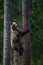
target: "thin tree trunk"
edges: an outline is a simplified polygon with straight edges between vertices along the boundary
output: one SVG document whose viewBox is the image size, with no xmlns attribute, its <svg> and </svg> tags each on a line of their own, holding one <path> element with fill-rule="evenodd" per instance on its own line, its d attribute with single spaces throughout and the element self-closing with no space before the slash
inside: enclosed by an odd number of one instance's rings
<svg viewBox="0 0 43 65">
<path fill-rule="evenodd" d="M 13 52 L 14 53 L 14 57 L 13 61 L 15 63 L 12 65 L 19 65 L 18 59 L 18 55 L 19 56 L 17 51 L 15 49 Z"/>
<path fill-rule="evenodd" d="M 13 7 L 15 15 L 14 13 L 14 15 L 17 16 L 18 10 L 18 0 L 13 0 Z"/>
<path fill-rule="evenodd" d="M 17 17 L 18 9 L 18 5 L 17 7 L 18 3 L 18 0 L 12 0 L 12 4 L 13 14 L 12 12 L 13 19 L 16 19 Z M 18 60 L 18 56 L 19 56 L 17 51 L 13 50 L 11 51 L 13 51 L 12 56 L 12 65 L 19 65 Z"/>
<path fill-rule="evenodd" d="M 23 56 L 23 65 L 30 65 L 31 56 L 31 52 L 30 41 L 30 32 L 26 34 L 23 38 L 23 45 L 24 49 Z M 22 0 L 22 18 L 23 30 L 25 30 L 29 28 L 30 31 L 30 22 L 29 18 L 30 8 L 30 0 Z"/>
<path fill-rule="evenodd" d="M 4 39 L 3 43 L 4 41 L 3 48 L 3 65 L 11 65 L 10 62 L 10 48 L 11 50 L 10 43 L 10 0 L 4 0 Z"/>
<path fill-rule="evenodd" d="M 17 18 L 18 10 L 18 0 L 12 0 L 12 13 L 13 19 L 16 18 Z"/>
</svg>

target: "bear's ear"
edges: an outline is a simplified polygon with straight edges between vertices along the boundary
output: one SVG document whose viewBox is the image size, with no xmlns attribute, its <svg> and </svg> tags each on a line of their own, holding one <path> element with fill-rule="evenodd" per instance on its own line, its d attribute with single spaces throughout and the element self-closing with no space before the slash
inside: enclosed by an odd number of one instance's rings
<svg viewBox="0 0 43 65">
<path fill-rule="evenodd" d="M 12 21 L 11 24 L 12 26 Z"/>
</svg>

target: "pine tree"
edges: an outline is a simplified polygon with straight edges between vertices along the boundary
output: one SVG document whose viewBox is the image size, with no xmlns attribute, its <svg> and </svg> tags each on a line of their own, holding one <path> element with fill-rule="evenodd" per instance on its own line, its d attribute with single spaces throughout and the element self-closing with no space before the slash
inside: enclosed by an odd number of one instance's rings
<svg viewBox="0 0 43 65">
<path fill-rule="evenodd" d="M 10 62 L 10 48 L 11 50 L 10 43 L 10 0 L 4 0 L 4 39 L 3 43 L 4 41 L 3 48 L 3 65 L 11 65 Z"/>
<path fill-rule="evenodd" d="M 23 45 L 24 49 L 23 56 L 23 65 L 30 65 L 31 56 L 31 52 L 30 41 L 30 32 L 29 30 L 29 34 L 28 32 L 23 38 Z M 30 22 L 29 18 L 30 8 L 30 0 L 22 0 L 22 18 L 23 30 L 29 29 L 30 30 Z"/>
</svg>

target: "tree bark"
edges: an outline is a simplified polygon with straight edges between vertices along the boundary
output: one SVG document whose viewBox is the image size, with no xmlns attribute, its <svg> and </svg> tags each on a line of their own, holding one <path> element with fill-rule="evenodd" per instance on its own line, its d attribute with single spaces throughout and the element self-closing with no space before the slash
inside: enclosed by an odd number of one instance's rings
<svg viewBox="0 0 43 65">
<path fill-rule="evenodd" d="M 14 65 L 19 65 L 19 63 L 18 56 L 19 56 L 17 51 L 15 50 L 12 52 L 14 53 L 14 57 L 13 62 L 14 60 Z"/>
<path fill-rule="evenodd" d="M 29 30 L 29 34 L 28 32 L 25 36 L 24 34 L 23 41 L 23 45 L 24 49 L 23 56 L 23 65 L 30 65 L 31 57 L 31 52 L 30 39 L 30 32 Z M 23 23 L 22 27 L 23 25 L 23 30 L 29 29 L 30 30 L 30 22 L 29 18 L 30 8 L 30 0 L 22 0 L 22 25 Z"/>
<path fill-rule="evenodd" d="M 12 0 L 12 9 L 13 11 L 12 12 L 13 20 L 17 18 L 18 10 L 18 0 Z M 18 60 L 18 56 L 19 56 L 17 51 L 15 50 L 11 50 L 13 51 L 12 56 L 12 65 L 19 65 Z"/>
<path fill-rule="evenodd" d="M 10 32 L 10 0 L 4 0 L 4 39 L 3 43 L 4 41 L 3 50 L 3 65 L 11 65 L 10 62 L 10 48 L 11 50 L 10 41 L 10 35 L 11 37 Z"/>
<path fill-rule="evenodd" d="M 11 13 L 13 17 L 13 19 L 17 18 L 18 10 L 18 0 L 12 0 L 12 11 L 11 9 L 12 13 Z"/>
</svg>

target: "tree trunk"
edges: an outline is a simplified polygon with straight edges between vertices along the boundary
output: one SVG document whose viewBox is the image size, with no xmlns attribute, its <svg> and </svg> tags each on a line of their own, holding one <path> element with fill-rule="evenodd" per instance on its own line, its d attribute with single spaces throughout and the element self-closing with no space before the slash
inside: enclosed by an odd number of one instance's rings
<svg viewBox="0 0 43 65">
<path fill-rule="evenodd" d="M 12 0 L 12 9 L 13 11 L 12 12 L 13 20 L 17 18 L 18 8 L 18 0 Z M 17 51 L 13 50 L 11 51 L 13 51 L 12 56 L 12 65 L 19 65 L 18 62 L 18 56 L 19 56 Z"/>
<path fill-rule="evenodd" d="M 3 54 L 3 65 L 11 65 L 10 62 L 10 48 L 11 50 L 10 41 L 10 0 L 4 0 L 4 41 Z"/>
<path fill-rule="evenodd" d="M 23 65 L 30 65 L 31 56 L 31 52 L 30 41 L 30 32 L 29 30 L 29 33 L 26 34 L 23 38 L 23 45 L 24 49 L 23 56 Z M 25 30 L 29 28 L 29 29 L 30 30 L 30 23 L 29 17 L 30 9 L 30 0 L 22 0 L 22 18 L 23 30 Z"/>
<path fill-rule="evenodd" d="M 13 51 L 14 55 L 14 59 L 13 60 L 14 64 L 12 65 L 19 65 L 19 64 L 18 60 L 19 62 L 18 57 L 19 56 L 17 51 L 15 50 Z"/>
<path fill-rule="evenodd" d="M 18 0 L 12 0 L 12 11 L 13 21 L 16 17 L 17 19 L 18 9 Z"/>
</svg>

